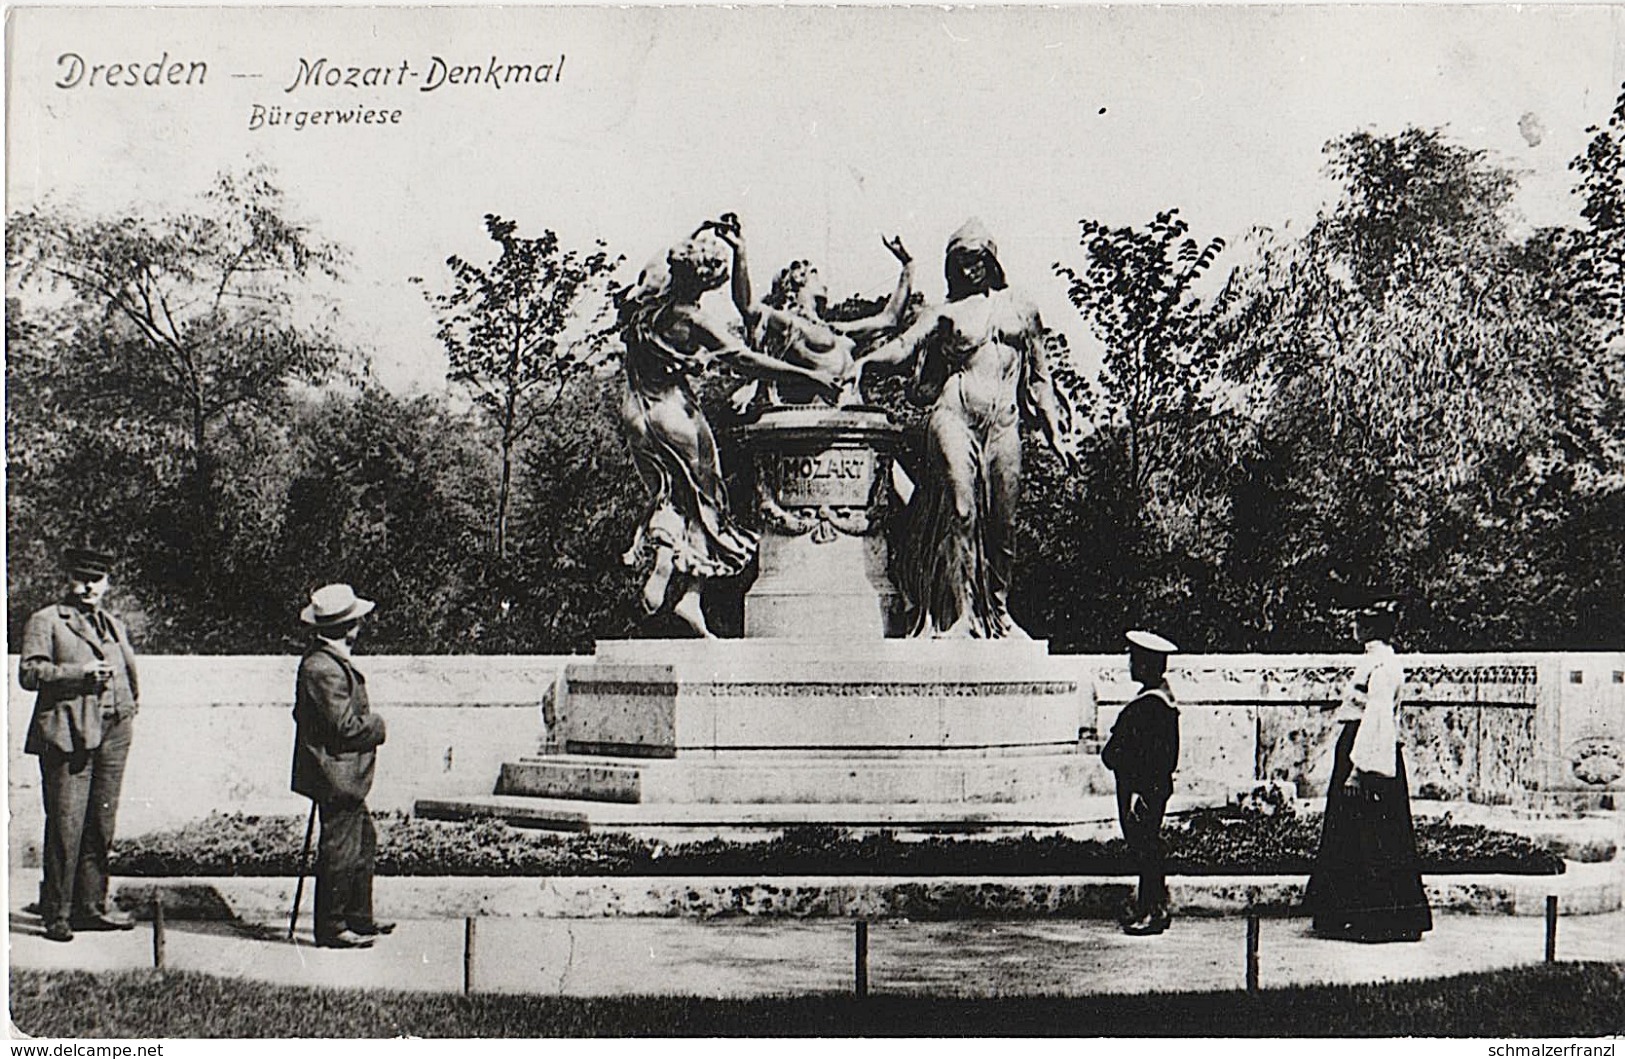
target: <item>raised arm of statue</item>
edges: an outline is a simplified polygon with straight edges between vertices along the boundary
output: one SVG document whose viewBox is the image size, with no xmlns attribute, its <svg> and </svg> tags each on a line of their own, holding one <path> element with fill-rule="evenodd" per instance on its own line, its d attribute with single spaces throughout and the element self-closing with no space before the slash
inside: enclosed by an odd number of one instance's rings
<svg viewBox="0 0 1625 1059">
<path fill-rule="evenodd" d="M 894 370 L 906 370 L 911 366 L 921 347 L 932 334 L 947 321 L 939 312 L 929 312 L 924 314 L 902 334 L 858 356 L 856 362 L 861 376 L 875 368 Z"/>
<path fill-rule="evenodd" d="M 862 336 L 894 329 L 901 323 L 913 290 L 913 259 L 903 244 L 900 235 L 882 239 L 884 245 L 890 250 L 900 263 L 898 283 L 887 303 L 879 313 L 857 320 L 841 323 L 830 323 L 832 328 L 848 335 Z"/>
<path fill-rule="evenodd" d="M 754 330 L 762 312 L 765 307 L 754 298 L 749 272 L 746 247 L 741 224 L 736 215 L 730 213 L 714 225 L 717 234 L 732 250 L 732 263 L 730 291 L 733 303 L 750 329 Z"/>
</svg>

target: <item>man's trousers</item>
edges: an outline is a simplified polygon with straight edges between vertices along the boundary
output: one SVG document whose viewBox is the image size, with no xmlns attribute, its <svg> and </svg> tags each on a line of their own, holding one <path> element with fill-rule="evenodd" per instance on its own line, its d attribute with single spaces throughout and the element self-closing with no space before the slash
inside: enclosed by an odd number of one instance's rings
<svg viewBox="0 0 1625 1059">
<path fill-rule="evenodd" d="M 1135 904 L 1140 913 L 1152 912 L 1167 905 L 1169 896 L 1166 884 L 1166 850 L 1161 835 L 1161 827 L 1169 796 L 1166 791 L 1136 792 L 1119 785 L 1117 792 L 1119 817 L 1125 840 L 1139 868 L 1140 874 Z M 1130 811 L 1131 799 L 1137 793 L 1145 806 L 1138 816 Z"/>
<path fill-rule="evenodd" d="M 315 935 L 318 940 L 330 939 L 346 929 L 369 928 L 373 925 L 372 889 L 376 848 L 376 832 L 366 803 L 349 800 L 333 800 L 318 803 L 321 828 L 316 866 L 315 911 Z"/>
<path fill-rule="evenodd" d="M 40 915 L 47 924 L 107 912 L 108 852 L 113 839 L 124 772 L 132 738 L 133 719 L 105 718 L 102 742 L 99 748 L 68 753 L 49 747 L 40 756 L 45 823 Z"/>
</svg>

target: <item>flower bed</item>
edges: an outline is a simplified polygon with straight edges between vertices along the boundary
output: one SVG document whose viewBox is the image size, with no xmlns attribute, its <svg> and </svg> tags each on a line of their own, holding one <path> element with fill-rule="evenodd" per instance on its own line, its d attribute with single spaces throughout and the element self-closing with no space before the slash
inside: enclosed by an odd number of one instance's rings
<svg viewBox="0 0 1625 1059">
<path fill-rule="evenodd" d="M 454 823 L 421 820 L 400 813 L 378 815 L 377 874 L 404 876 L 732 876 L 861 875 L 873 876 L 1130 875 L 1136 872 L 1122 839 L 1084 840 L 1055 835 L 902 839 L 887 831 L 858 834 L 830 827 L 795 827 L 771 839 L 744 842 L 719 839 L 674 844 L 621 834 L 558 835 L 514 828 L 496 820 Z M 179 829 L 117 840 L 112 859 L 112 872 L 127 876 L 289 876 L 297 874 L 303 819 L 217 814 Z M 1267 802 L 1200 810 L 1168 822 L 1169 871 L 1176 875 L 1246 874 L 1307 875 L 1321 834 L 1319 814 L 1296 815 L 1290 804 Z M 1523 837 L 1445 818 L 1418 823 L 1418 843 L 1423 875 L 1478 873 L 1559 874 L 1565 870 L 1562 858 Z"/>
</svg>

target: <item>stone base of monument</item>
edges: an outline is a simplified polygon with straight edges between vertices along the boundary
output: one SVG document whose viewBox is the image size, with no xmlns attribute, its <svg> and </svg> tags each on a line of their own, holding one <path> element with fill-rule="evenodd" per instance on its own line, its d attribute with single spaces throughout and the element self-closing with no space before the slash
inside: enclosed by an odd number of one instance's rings
<svg viewBox="0 0 1625 1059">
<path fill-rule="evenodd" d="M 507 762 L 490 798 L 419 802 L 420 816 L 495 815 L 533 826 L 777 826 L 812 822 L 952 827 L 972 822 L 1061 825 L 1109 816 L 1110 774 L 1100 765 L 1092 689 L 1080 686 L 1076 664 L 1051 657 L 1038 641 L 931 641 L 866 639 L 841 644 L 801 640 L 750 639 L 722 641 L 601 641 L 594 659 L 565 667 L 542 752 Z"/>
</svg>

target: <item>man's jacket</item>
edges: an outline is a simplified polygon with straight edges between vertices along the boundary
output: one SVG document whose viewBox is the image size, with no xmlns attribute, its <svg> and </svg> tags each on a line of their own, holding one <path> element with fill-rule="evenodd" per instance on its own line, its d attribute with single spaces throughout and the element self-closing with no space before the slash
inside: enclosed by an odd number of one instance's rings
<svg viewBox="0 0 1625 1059">
<path fill-rule="evenodd" d="M 375 764 L 375 748 L 386 740 L 383 719 L 370 713 L 365 680 L 350 661 L 323 644 L 306 653 L 298 670 L 294 711 L 296 734 L 292 771 L 292 790 L 320 802 L 356 803 L 364 801 L 371 789 Z"/>
<path fill-rule="evenodd" d="M 1116 774 L 1119 785 L 1125 789 L 1146 793 L 1172 791 L 1172 773 L 1177 769 L 1179 753 L 1179 712 L 1173 705 L 1171 696 L 1164 688 L 1144 688 L 1139 695 L 1124 708 L 1115 722 L 1110 739 L 1102 751 L 1102 763 Z"/>
<path fill-rule="evenodd" d="M 100 634 L 87 613 L 76 604 L 60 602 L 33 613 L 24 627 L 19 668 L 19 682 L 24 689 L 39 692 L 25 738 L 25 753 L 39 755 L 51 748 L 66 753 L 97 749 L 102 743 L 104 713 L 130 718 L 138 712 L 139 686 L 135 658 L 124 623 L 113 614 L 102 610 L 109 632 Z M 102 686 L 87 674 L 90 667 L 100 660 L 112 664 L 112 681 Z"/>
</svg>

